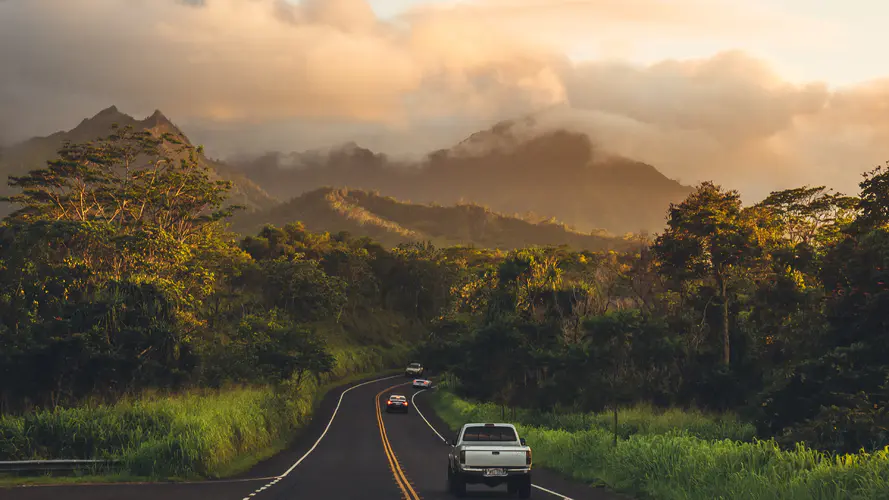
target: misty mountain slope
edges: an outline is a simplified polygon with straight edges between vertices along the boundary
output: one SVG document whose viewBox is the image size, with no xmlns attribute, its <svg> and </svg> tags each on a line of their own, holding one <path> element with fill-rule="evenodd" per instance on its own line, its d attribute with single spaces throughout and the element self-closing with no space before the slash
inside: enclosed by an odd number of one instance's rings
<svg viewBox="0 0 889 500">
<path fill-rule="evenodd" d="M 534 213 L 547 218 L 552 217 L 585 231 L 603 228 L 613 233 L 662 231 L 665 223 L 665 215 L 670 203 L 682 201 L 692 189 L 668 178 L 651 165 L 604 153 L 595 147 L 587 135 L 563 129 L 544 129 L 531 118 L 498 123 L 490 129 L 478 132 L 450 148 L 431 153 L 424 161 L 409 165 L 393 163 L 384 156 L 352 144 L 332 150 L 326 157 L 317 153 L 284 155 L 270 154 L 251 161 L 241 161 L 237 165 L 258 184 L 279 198 L 290 197 L 324 186 L 346 186 L 379 191 L 385 195 L 423 203 L 455 204 L 461 202 L 478 203 L 504 213 Z"/>
<path fill-rule="evenodd" d="M 239 214 L 233 220 L 231 229 L 243 234 L 255 234 L 264 225 L 269 223 L 279 226 L 299 221 L 309 230 L 330 232 L 347 231 L 355 236 L 367 236 L 388 246 L 413 241 L 431 241 L 438 246 L 463 245 L 491 248 L 510 249 L 536 245 L 567 245 L 576 249 L 593 250 L 628 249 L 634 244 L 626 239 L 576 232 L 562 225 L 548 222 L 534 223 L 515 217 L 506 216 L 476 205 L 441 206 L 406 203 L 363 190 L 349 189 L 322 188 L 304 194 L 269 210 L 250 214 Z"/>
<path fill-rule="evenodd" d="M 558 219 L 585 230 L 601 227 L 615 233 L 663 230 L 668 204 L 683 200 L 692 189 L 667 178 L 652 166 L 639 162 L 606 154 L 597 150 L 586 135 L 565 130 L 548 130 L 535 133 L 526 119 L 522 122 L 504 122 L 480 134 L 476 134 L 453 148 L 432 155 L 427 166 L 428 186 L 439 185 L 455 178 L 468 180 L 458 189 L 465 198 L 489 205 L 496 210 L 511 212 L 528 210 Z"/>
<path fill-rule="evenodd" d="M 121 126 L 130 126 L 137 130 L 146 130 L 157 136 L 167 133 L 174 135 L 177 139 L 187 144 L 192 144 L 186 135 L 159 111 L 140 121 L 119 111 L 114 105 L 85 120 L 69 131 L 61 131 L 45 137 L 36 137 L 7 148 L 0 157 L 0 174 L 3 180 L 0 190 L 0 195 L 14 194 L 14 190 L 7 183 L 8 176 L 24 175 L 31 170 L 45 167 L 47 161 L 57 157 L 57 151 L 67 140 L 76 143 L 91 141 L 109 135 L 115 123 Z M 238 170 L 201 155 L 198 160 L 202 165 L 210 168 L 214 178 L 229 180 L 235 183 L 229 198 L 230 203 L 244 205 L 251 211 L 270 208 L 279 202 Z M 14 209 L 9 203 L 0 203 L 0 215 L 5 216 Z"/>
</svg>

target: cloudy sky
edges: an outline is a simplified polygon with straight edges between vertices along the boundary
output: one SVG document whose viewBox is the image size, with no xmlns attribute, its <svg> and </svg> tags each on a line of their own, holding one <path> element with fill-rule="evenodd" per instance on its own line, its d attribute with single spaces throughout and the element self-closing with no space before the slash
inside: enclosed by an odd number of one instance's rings
<svg viewBox="0 0 889 500">
<path fill-rule="evenodd" d="M 652 163 L 668 175 L 688 184 L 709 179 L 740 189 L 750 202 L 773 189 L 818 183 L 854 193 L 861 172 L 889 159 L 889 58 L 884 55 L 881 19 L 889 18 L 889 3 L 869 0 L 301 0 L 0 0 L 0 141 L 7 142 L 66 129 L 110 104 L 139 117 L 160 108 L 213 155 L 322 147 L 351 139 L 392 153 L 415 154 L 446 145 L 497 120 L 545 109 L 545 122 L 586 131 L 604 149 Z"/>
</svg>

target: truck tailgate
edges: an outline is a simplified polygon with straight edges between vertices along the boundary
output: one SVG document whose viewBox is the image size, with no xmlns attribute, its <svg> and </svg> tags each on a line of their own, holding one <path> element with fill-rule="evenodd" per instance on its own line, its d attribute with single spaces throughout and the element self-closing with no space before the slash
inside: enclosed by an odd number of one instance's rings
<svg viewBox="0 0 889 500">
<path fill-rule="evenodd" d="M 522 467 L 526 466 L 526 454 L 523 449 L 514 447 L 494 446 L 473 446 L 465 448 L 465 462 L 466 466 L 475 468 L 496 467 L 502 468 L 517 467 Z"/>
</svg>

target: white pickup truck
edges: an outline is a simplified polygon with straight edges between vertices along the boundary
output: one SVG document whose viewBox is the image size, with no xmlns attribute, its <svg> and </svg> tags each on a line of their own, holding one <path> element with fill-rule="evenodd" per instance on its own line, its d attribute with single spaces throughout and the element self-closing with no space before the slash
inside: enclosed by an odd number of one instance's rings
<svg viewBox="0 0 889 500">
<path fill-rule="evenodd" d="M 466 484 L 484 484 L 493 487 L 506 483 L 508 492 L 523 498 L 529 498 L 531 494 L 531 479 L 532 451 L 523 438 L 519 438 L 515 426 L 502 423 L 470 423 L 463 426 L 458 435 L 451 443 L 452 447 L 448 459 L 448 486 L 450 491 L 458 497 L 466 496 Z"/>
</svg>

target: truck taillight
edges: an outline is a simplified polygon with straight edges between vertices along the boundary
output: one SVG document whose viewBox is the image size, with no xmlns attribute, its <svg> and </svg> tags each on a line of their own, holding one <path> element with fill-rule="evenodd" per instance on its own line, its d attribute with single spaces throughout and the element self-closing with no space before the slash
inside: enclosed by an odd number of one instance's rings
<svg viewBox="0 0 889 500">
<path fill-rule="evenodd" d="M 529 450 L 526 450 L 526 465 L 530 466 L 532 463 L 532 452 L 529 448 Z"/>
<path fill-rule="evenodd" d="M 460 453 L 460 462 L 461 464 L 465 464 L 466 458 L 466 452 L 465 450 L 461 450 Z"/>
</svg>

